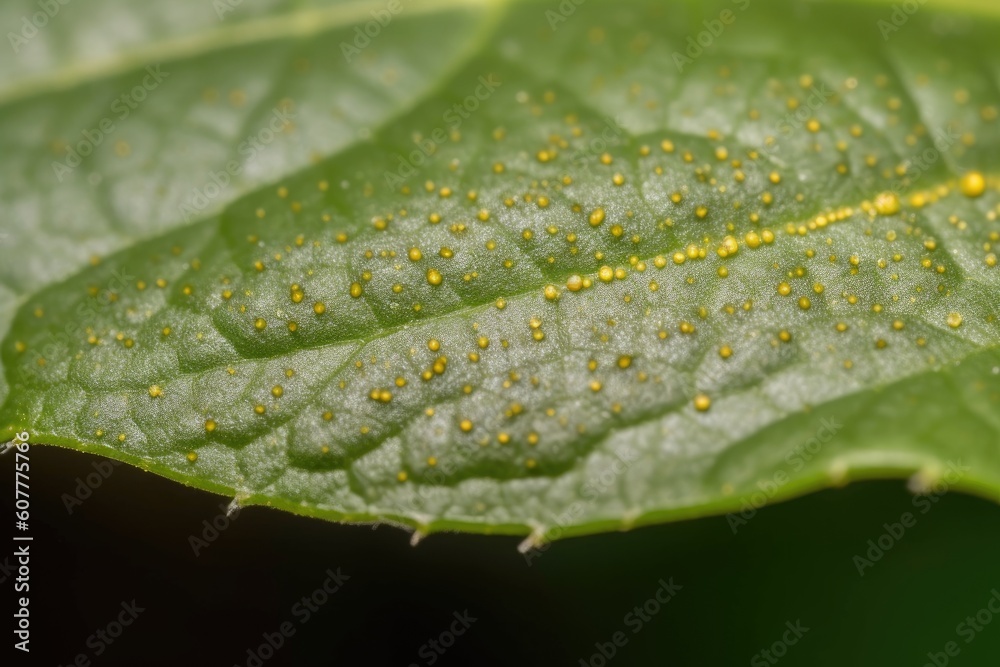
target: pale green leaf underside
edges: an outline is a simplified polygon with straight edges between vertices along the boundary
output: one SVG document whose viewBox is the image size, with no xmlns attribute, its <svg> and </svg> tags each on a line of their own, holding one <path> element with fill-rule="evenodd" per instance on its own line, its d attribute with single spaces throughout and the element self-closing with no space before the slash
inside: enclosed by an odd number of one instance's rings
<svg viewBox="0 0 1000 667">
<path fill-rule="evenodd" d="M 404 9 L 351 64 L 339 46 L 355 32 L 333 18 L 313 33 L 230 37 L 235 44 L 162 63 L 172 77 L 67 183 L 55 184 L 49 155 L 5 155 L 0 170 L 32 187 L 4 186 L 5 211 L 22 263 L 1 276 L 18 308 L 1 350 L 8 392 L 0 424 L 44 442 L 112 456 L 189 484 L 310 515 L 354 521 L 391 520 L 420 528 L 567 535 L 741 508 L 763 484 L 781 498 L 857 478 L 921 473 L 927 483 L 953 463 L 968 466 L 961 488 L 1000 497 L 1000 189 L 1000 60 L 994 19 L 935 15 L 926 7 L 884 41 L 877 24 L 892 8 L 836 3 L 701 4 L 590 1 L 552 28 L 549 4 L 459 5 Z M 41 91 L 0 109 L 7 141 L 51 143 L 54 154 L 102 117 L 107 100 L 143 71 L 140 67 L 74 89 Z M 266 124 L 275 106 L 297 116 L 221 195 L 202 207 L 190 195 L 239 154 L 239 140 Z M 725 7 L 736 16 L 706 53 L 678 71 L 674 55 Z M 48 276 L 53 246 L 66 267 Z M 399 165 L 411 152 L 419 163 L 412 174 Z M 983 173 L 984 193 L 962 177 Z M 69 276 L 94 252 L 102 261 Z M 902 206 L 879 194 L 895 186 Z M 438 143 L 429 158 L 417 146 Z"/>
</svg>

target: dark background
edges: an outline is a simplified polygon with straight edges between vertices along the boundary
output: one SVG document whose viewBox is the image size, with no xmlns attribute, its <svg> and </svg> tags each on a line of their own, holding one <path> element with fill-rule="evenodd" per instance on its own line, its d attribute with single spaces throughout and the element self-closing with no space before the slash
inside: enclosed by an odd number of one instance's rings
<svg viewBox="0 0 1000 667">
<path fill-rule="evenodd" d="M 297 631 L 264 665 L 430 665 L 430 653 L 420 647 L 447 630 L 456 611 L 477 619 L 435 665 L 580 665 L 581 658 L 600 667 L 595 646 L 621 629 L 629 640 L 606 665 L 924 665 L 951 640 L 962 651 L 948 663 L 962 667 L 1000 664 L 1000 614 L 967 644 L 955 627 L 987 605 L 993 588 L 1000 590 L 1000 506 L 952 493 L 920 515 L 902 481 L 859 484 L 764 509 L 734 536 L 724 516 L 558 542 L 528 564 L 516 548 L 519 538 L 435 534 L 411 548 L 408 533 L 392 527 L 344 526 L 264 508 L 247 508 L 196 558 L 189 541 L 227 500 L 121 465 L 70 515 L 61 498 L 102 459 L 51 447 L 32 447 L 32 652 L 29 659 L 10 649 L 15 664 L 68 665 L 82 652 L 96 665 L 247 665 L 247 652 L 287 620 Z M 917 523 L 861 578 L 852 560 L 906 511 L 915 513 Z M 295 602 L 322 585 L 329 567 L 351 577 L 305 625 L 291 611 Z M 124 600 L 146 609 L 100 657 L 86 644 L 89 636 L 115 619 Z M 635 634 L 622 618 L 657 593 L 658 579 L 671 579 L 684 588 Z M 753 657 L 782 637 L 786 620 L 810 629 L 776 664 Z M 0 458 L 5 544 L 12 544 L 13 455 Z M 14 606 L 13 575 L 0 584 L 8 651 Z M 14 550 L 4 545 L 0 562 Z"/>
</svg>

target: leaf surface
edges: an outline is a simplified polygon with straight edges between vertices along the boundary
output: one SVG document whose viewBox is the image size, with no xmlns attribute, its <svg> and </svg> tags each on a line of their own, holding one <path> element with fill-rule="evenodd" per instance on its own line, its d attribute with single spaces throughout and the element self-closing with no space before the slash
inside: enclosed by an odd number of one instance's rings
<svg viewBox="0 0 1000 667">
<path fill-rule="evenodd" d="M 13 80 L 1 95 L 4 141 L 19 147 L 0 160 L 6 221 L 20 261 L 2 268 L 12 322 L 0 350 L 8 385 L 0 424 L 44 442 L 112 456 L 188 484 L 309 515 L 348 521 L 389 520 L 429 530 L 532 533 L 535 540 L 730 511 L 735 530 L 760 504 L 860 478 L 912 475 L 915 489 L 941 482 L 994 498 L 1000 493 L 1000 180 L 1000 60 L 995 13 L 938 15 L 925 7 L 896 27 L 891 8 L 879 3 L 590 3 L 566 14 L 550 4 L 405 3 L 363 48 L 355 39 L 379 6 L 338 4 L 307 10 L 275 7 L 272 15 L 214 27 L 216 37 L 164 37 L 140 54 L 162 53 L 168 76 L 59 184 L 51 164 L 112 110 L 110 101 L 144 81 L 146 65 L 72 66 L 92 77 L 72 88 L 57 66 L 40 87 Z M 26 150 L 41 141 L 51 154 Z"/>
</svg>

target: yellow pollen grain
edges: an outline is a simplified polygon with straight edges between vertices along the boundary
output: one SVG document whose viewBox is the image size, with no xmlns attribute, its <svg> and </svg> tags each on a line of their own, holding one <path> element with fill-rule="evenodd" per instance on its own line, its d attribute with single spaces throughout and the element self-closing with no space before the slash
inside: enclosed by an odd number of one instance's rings
<svg viewBox="0 0 1000 667">
<path fill-rule="evenodd" d="M 728 235 L 722 239 L 722 242 L 717 251 L 719 256 L 723 258 L 737 254 L 739 247 L 738 243 L 735 237 Z"/>
<path fill-rule="evenodd" d="M 900 210 L 900 202 L 898 196 L 891 192 L 884 192 L 877 196 L 874 205 L 876 212 L 880 215 L 887 216 L 897 214 Z"/>
<path fill-rule="evenodd" d="M 960 181 L 960 189 L 963 195 L 973 198 L 978 197 L 984 194 L 986 187 L 986 182 L 982 173 L 977 171 L 972 171 L 964 175 Z"/>
</svg>

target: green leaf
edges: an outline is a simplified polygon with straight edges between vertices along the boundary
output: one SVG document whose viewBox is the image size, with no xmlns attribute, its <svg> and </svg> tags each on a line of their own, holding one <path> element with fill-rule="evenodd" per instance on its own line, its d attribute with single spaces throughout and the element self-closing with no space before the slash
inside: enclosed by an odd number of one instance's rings
<svg viewBox="0 0 1000 667">
<path fill-rule="evenodd" d="M 1000 51 L 995 47 L 996 11 L 940 15 L 924 5 L 912 17 L 882 3 L 592 2 L 582 4 L 452 2 L 276 7 L 260 17 L 229 15 L 213 27 L 204 5 L 181 3 L 177 32 L 146 20 L 148 42 L 105 60 L 63 59 L 36 78 L 10 80 L 0 91 L 4 145 L 21 146 L 0 159 L 9 262 L 3 266 L 0 325 L 11 324 L 0 351 L 8 389 L 0 420 L 10 433 L 29 430 L 34 441 L 100 453 L 198 487 L 308 515 L 347 521 L 393 521 L 418 528 L 533 534 L 529 542 L 726 511 L 737 531 L 761 504 L 861 478 L 910 475 L 914 490 L 945 486 L 1000 497 L 1000 179 Z M 111 103 L 146 79 L 147 94 L 60 183 L 53 164 L 116 112 Z M 39 39 L 59 42 L 56 24 Z"/>
</svg>

